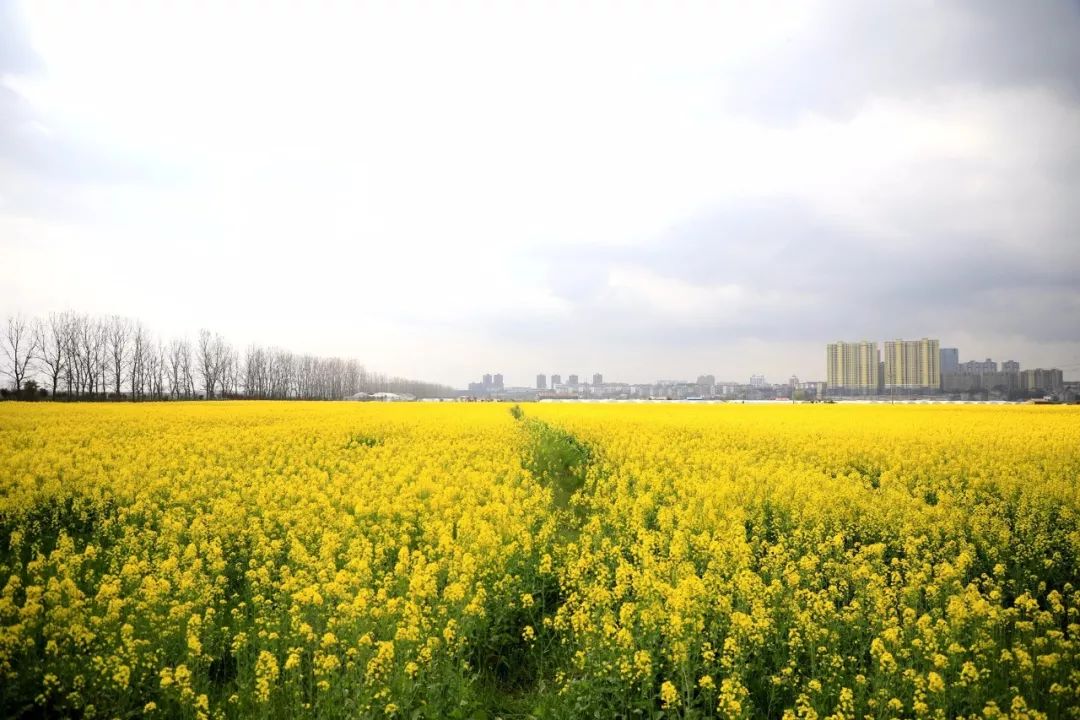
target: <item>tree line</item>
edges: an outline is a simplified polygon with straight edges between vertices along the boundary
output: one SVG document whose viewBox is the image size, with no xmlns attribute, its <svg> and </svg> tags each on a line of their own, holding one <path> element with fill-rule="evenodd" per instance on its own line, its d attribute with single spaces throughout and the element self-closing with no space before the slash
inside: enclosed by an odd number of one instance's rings
<svg viewBox="0 0 1080 720">
<path fill-rule="evenodd" d="M 251 345 L 241 353 L 221 335 L 202 329 L 193 343 L 187 338 L 172 338 L 167 342 L 155 336 L 141 321 L 119 316 L 99 316 L 63 311 L 42 318 L 8 317 L 3 338 L 4 364 L 0 371 L 11 380 L 11 391 L 4 389 L 5 395 L 28 399 L 39 395 L 71 400 L 102 400 L 231 399 L 235 398 L 332 400 L 348 398 L 359 393 L 391 392 L 406 393 L 419 397 L 445 397 L 455 393 L 450 387 L 371 372 L 357 360 L 294 353 L 280 348 Z"/>
</svg>

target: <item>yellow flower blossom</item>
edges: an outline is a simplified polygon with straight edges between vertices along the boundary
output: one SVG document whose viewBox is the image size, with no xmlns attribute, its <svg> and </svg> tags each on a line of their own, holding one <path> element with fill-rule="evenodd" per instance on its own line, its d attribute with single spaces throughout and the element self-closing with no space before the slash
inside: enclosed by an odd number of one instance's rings
<svg viewBox="0 0 1080 720">
<path fill-rule="evenodd" d="M 553 718 L 583 709 L 602 714 L 746 718 L 946 717 L 958 713 L 1017 719 L 1068 716 L 1080 691 L 1076 674 L 1080 600 L 1073 564 L 1080 531 L 1080 409 L 1074 407 L 688 404 L 527 404 L 518 420 L 497 403 L 56 403 L 0 403 L 0 684 L 11 708 L 41 707 L 58 716 L 102 717 L 131 712 L 205 719 L 245 715 L 408 717 L 443 712 L 492 713 L 477 682 L 535 683 Z"/>
<path fill-rule="evenodd" d="M 678 707 L 680 698 L 676 687 L 671 681 L 664 681 L 661 686 L 660 692 L 660 696 L 664 709 Z"/>
</svg>

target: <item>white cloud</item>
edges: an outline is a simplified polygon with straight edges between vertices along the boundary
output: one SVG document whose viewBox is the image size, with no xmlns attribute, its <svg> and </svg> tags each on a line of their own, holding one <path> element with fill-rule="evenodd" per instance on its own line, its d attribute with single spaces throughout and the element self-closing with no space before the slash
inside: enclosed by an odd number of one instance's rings
<svg viewBox="0 0 1080 720">
<path fill-rule="evenodd" d="M 1026 15 L 1007 53 L 988 54 L 1001 25 L 1016 21 L 1008 7 L 919 9 L 911 22 L 934 31 L 913 36 L 894 10 L 840 4 L 700 3 L 643 5 L 327 3 L 306 7 L 257 3 L 66 3 L 43 0 L 22 5 L 30 42 L 42 62 L 0 67 L 0 86 L 21 104 L 0 131 L 0 253 L 10 266 L 49 264 L 49 273 L 18 279 L 0 297 L 0 311 L 43 312 L 65 306 L 138 315 L 165 334 L 212 326 L 241 343 L 256 339 L 316 352 L 354 354 L 379 367 L 460 383 L 487 367 L 528 379 L 543 363 L 614 363 L 636 330 L 650 348 L 620 370 L 641 379 L 676 371 L 748 374 L 716 359 L 768 342 L 795 354 L 759 371 L 821 375 L 816 342 L 761 337 L 755 329 L 780 316 L 828 315 L 835 323 L 814 330 L 842 336 L 855 268 L 822 261 L 810 280 L 789 271 L 816 254 L 828 259 L 850 243 L 867 243 L 888 258 L 1017 254 L 1060 267 L 1077 261 L 1075 192 L 1080 172 L 1080 111 L 1068 77 L 1069 52 L 1024 53 L 1040 41 L 1031 28 L 1068 29 L 1073 15 L 1050 4 Z M 695 218 L 754 207 L 755 224 L 701 230 L 713 266 L 657 261 Z M 1073 352 L 1080 338 L 1042 328 L 1028 339 L 1031 358 Z M 935 313 L 918 306 L 911 317 L 939 317 L 938 331 L 959 333 L 978 320 L 963 307 Z M 695 354 L 663 355 L 681 326 L 696 348 L 710 332 L 714 339 Z M 880 286 L 901 293 L 913 274 L 908 262 L 903 275 L 875 266 Z M 789 206 L 801 207 L 817 227 L 780 227 Z M 1075 283 L 1030 307 L 1075 300 Z M 958 271 L 957 285 L 986 286 Z M 924 295 L 939 299 L 945 280 Z"/>
</svg>

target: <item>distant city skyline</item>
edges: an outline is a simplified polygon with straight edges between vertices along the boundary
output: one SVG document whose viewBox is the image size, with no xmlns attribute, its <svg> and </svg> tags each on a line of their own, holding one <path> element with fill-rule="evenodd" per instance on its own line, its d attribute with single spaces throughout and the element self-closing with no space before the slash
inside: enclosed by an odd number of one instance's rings
<svg viewBox="0 0 1080 720">
<path fill-rule="evenodd" d="M 905 380 L 899 365 L 903 351 L 898 344 L 892 358 L 897 366 L 895 381 L 886 376 L 886 346 L 893 346 L 896 340 L 871 341 L 845 341 L 854 348 L 868 342 L 866 353 L 874 352 L 878 366 L 868 371 L 865 381 L 867 387 L 894 384 L 901 386 L 922 383 L 928 386 L 939 386 L 941 376 L 948 372 L 1019 371 L 1023 369 L 1046 368 L 1062 369 L 1065 381 L 1080 379 L 1080 366 L 1048 363 L 1026 363 L 1012 359 L 996 361 L 989 357 L 979 358 L 964 356 L 962 347 L 944 347 L 936 338 L 930 341 L 904 341 L 912 347 L 906 350 L 914 359 L 921 350 L 923 358 L 933 357 L 932 367 L 920 370 L 924 375 L 918 380 Z M 512 378 L 504 384 L 508 387 L 531 387 L 535 389 L 549 389 L 557 385 L 563 385 L 562 376 L 567 377 L 566 386 L 608 382 L 630 384 L 652 384 L 666 382 L 706 383 L 785 384 L 803 378 L 803 382 L 824 382 L 829 375 L 828 358 L 817 372 L 768 374 L 751 371 L 740 375 L 703 374 L 699 371 L 680 375 L 659 371 L 643 377 L 626 378 L 599 371 L 565 373 L 533 372 L 531 382 L 514 382 Z M 827 347 L 836 343 L 826 343 Z"/>
<path fill-rule="evenodd" d="M 1032 398 L 1073 403 L 1077 397 L 1077 382 L 1070 383 L 1060 367 L 1024 367 L 1019 360 L 961 360 L 960 348 L 943 346 L 938 338 L 914 339 L 836 341 L 825 344 L 825 380 L 802 380 L 794 373 L 785 382 L 753 373 L 748 380 L 716 378 L 713 374 L 700 374 L 695 381 L 658 379 L 642 383 L 606 378 L 602 372 L 594 372 L 590 381 L 570 372 L 564 385 L 560 373 L 552 373 L 550 385 L 546 373 L 537 373 L 534 386 L 503 385 L 501 375 L 484 374 L 481 381 L 468 384 L 468 393 L 483 399 L 599 399 L 774 400 L 822 400 L 832 398 L 919 398 L 949 400 L 1027 401 Z"/>
</svg>

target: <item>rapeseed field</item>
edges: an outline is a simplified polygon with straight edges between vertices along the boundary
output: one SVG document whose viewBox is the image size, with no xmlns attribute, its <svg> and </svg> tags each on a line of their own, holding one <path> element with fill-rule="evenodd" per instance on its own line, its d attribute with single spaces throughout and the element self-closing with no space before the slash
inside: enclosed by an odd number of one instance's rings
<svg viewBox="0 0 1080 720">
<path fill-rule="evenodd" d="M 0 404 L 0 715 L 5 717 L 352 718 L 662 718 L 1080 718 L 1080 410 L 1064 407 L 563 405 L 421 404 L 230 402 L 110 405 Z"/>
</svg>

